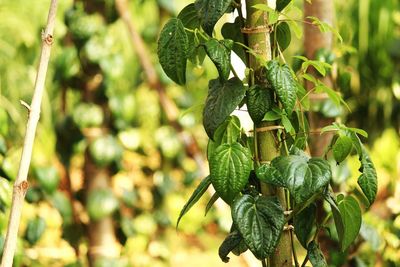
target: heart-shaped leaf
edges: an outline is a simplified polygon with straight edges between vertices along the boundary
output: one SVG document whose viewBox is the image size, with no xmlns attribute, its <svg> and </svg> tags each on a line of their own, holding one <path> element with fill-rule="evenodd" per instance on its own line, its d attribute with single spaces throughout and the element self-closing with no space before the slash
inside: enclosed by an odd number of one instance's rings
<svg viewBox="0 0 400 267">
<path fill-rule="evenodd" d="M 217 22 L 228 9 L 233 1 L 231 0 L 196 0 L 194 4 L 199 16 L 201 20 L 202 26 L 204 30 L 207 34 L 211 36 L 215 25 Z"/>
<path fill-rule="evenodd" d="M 231 144 L 223 144 L 218 147 L 210 158 L 210 175 L 213 186 L 220 197 L 226 202 L 230 204 L 234 199 L 246 185 L 249 177 L 252 166 L 252 160 L 250 150 L 242 146 L 238 143 L 233 143 Z"/>
<path fill-rule="evenodd" d="M 275 91 L 279 99 L 287 113 L 290 114 L 293 110 L 295 105 L 296 99 L 297 84 L 295 80 L 292 75 L 290 68 L 286 64 L 280 65 L 278 61 L 272 60 L 267 63 L 267 78 L 270 83 Z"/>
<path fill-rule="evenodd" d="M 358 179 L 358 183 L 364 194 L 367 198 L 371 206 L 374 201 L 377 193 L 377 186 L 378 188 L 377 179 L 377 174 L 373 163 L 370 158 L 368 153 L 364 147 L 362 145 L 362 155 L 360 156 L 360 160 L 361 164 L 360 171 L 362 173 Z"/>
<path fill-rule="evenodd" d="M 357 201 L 353 196 L 347 196 L 339 195 L 337 198 L 337 205 L 333 198 L 328 201 L 331 206 L 334 219 L 340 243 L 341 250 L 345 251 L 355 239 L 358 235 L 361 225 L 361 210 Z"/>
<path fill-rule="evenodd" d="M 182 209 L 180 213 L 177 221 L 176 228 L 178 228 L 179 223 L 181 219 L 193 206 L 202 196 L 206 191 L 211 183 L 211 178 L 210 176 L 206 176 L 208 177 L 204 178 L 192 194 L 188 201 L 187 202 Z"/>
<path fill-rule="evenodd" d="M 283 51 L 290 45 L 291 41 L 291 32 L 288 23 L 284 22 L 281 22 L 277 25 L 276 30 L 276 39 L 281 51 Z"/>
<path fill-rule="evenodd" d="M 169 78 L 170 78 L 175 82 L 181 85 L 185 84 L 186 80 L 186 66 L 188 55 L 189 45 L 189 41 L 183 25 L 180 19 L 172 18 L 165 25 L 161 31 L 158 43 L 158 53 L 159 61 L 163 69 Z"/>
<path fill-rule="evenodd" d="M 230 56 L 233 43 L 231 40 L 227 40 L 219 41 L 213 38 L 205 43 L 206 52 L 209 57 L 215 65 L 218 71 L 219 75 L 221 79 L 226 80 L 229 78 L 230 70 Z"/>
<path fill-rule="evenodd" d="M 265 164 L 257 169 L 257 176 L 261 181 L 275 185 L 275 186 L 287 187 L 296 204 L 300 204 L 304 202 L 327 186 L 332 176 L 332 173 L 330 167 L 329 162 L 321 158 L 309 158 L 303 155 L 291 155 L 287 156 L 280 156 L 272 160 L 271 164 Z"/>
<path fill-rule="evenodd" d="M 246 244 L 251 251 L 258 259 L 262 260 L 266 258 L 274 252 L 277 245 L 285 223 L 285 220 L 283 210 L 277 198 L 273 197 L 243 195 L 235 200 L 231 209 L 233 221 L 243 238 Z"/>
<path fill-rule="evenodd" d="M 313 240 L 308 246 L 307 251 L 308 249 L 308 256 L 311 263 L 313 267 L 328 267 L 328 265 L 323 254 L 318 245 Z"/>
<path fill-rule="evenodd" d="M 204 109 L 203 114 L 203 124 L 206 131 L 210 139 L 214 140 L 214 133 L 218 126 L 223 123 L 226 119 L 242 101 L 244 97 L 246 90 L 242 83 L 240 79 L 236 78 L 232 78 L 227 81 L 222 81 L 219 79 L 211 80 L 209 83 L 209 90 Z"/>
<path fill-rule="evenodd" d="M 299 213 L 294 216 L 293 220 L 294 226 L 294 230 L 298 240 L 304 248 L 307 248 L 311 235 L 312 231 L 316 218 L 316 205 L 313 203 L 307 207 Z"/>
<path fill-rule="evenodd" d="M 265 88 L 258 85 L 253 85 L 255 86 L 250 87 L 247 93 L 247 106 L 249 114 L 252 119 L 256 124 L 262 121 L 266 113 L 271 110 L 273 103 L 271 92 L 270 88 Z"/>
<path fill-rule="evenodd" d="M 353 146 L 351 138 L 345 135 L 340 135 L 337 139 L 335 143 L 332 148 L 333 155 L 335 159 L 336 162 L 339 163 L 343 161 L 350 153 L 352 149 Z"/>
</svg>

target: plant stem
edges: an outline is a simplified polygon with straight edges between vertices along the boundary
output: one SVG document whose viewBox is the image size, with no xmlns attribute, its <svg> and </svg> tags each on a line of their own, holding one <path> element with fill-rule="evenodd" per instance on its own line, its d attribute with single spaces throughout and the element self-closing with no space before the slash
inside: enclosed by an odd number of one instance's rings
<svg viewBox="0 0 400 267">
<path fill-rule="evenodd" d="M 266 0 L 246 0 L 247 17 L 246 24 L 248 39 L 248 45 L 255 54 L 250 53 L 249 58 L 249 68 L 254 69 L 254 81 L 256 84 L 265 85 L 265 75 L 263 72 L 263 62 L 268 61 L 272 59 L 267 13 L 252 7 L 257 4 L 268 4 Z M 263 122 L 256 126 L 255 133 L 257 142 L 256 144 L 258 160 L 263 161 L 270 161 L 274 158 L 280 155 L 279 148 L 279 143 L 276 142 L 277 136 L 275 131 L 267 131 L 257 132 L 257 128 L 274 125 L 274 122 Z M 289 231 L 284 231 L 282 234 L 274 254 L 269 259 L 270 267 L 292 267 L 292 256 L 291 237 Z M 285 210 L 287 208 L 284 189 L 280 188 L 267 186 L 266 184 L 261 184 L 261 190 L 264 195 L 274 195 L 278 197 Z"/>
<path fill-rule="evenodd" d="M 34 91 L 31 106 L 27 106 L 29 114 L 21 159 L 17 176 L 14 184 L 11 208 L 2 259 L 1 263 L 1 267 L 12 267 L 13 259 L 15 253 L 18 233 L 23 203 L 28 187 L 27 175 L 28 175 L 37 125 L 40 117 L 40 112 L 41 102 L 44 90 L 44 86 L 53 39 L 53 34 L 55 22 L 57 6 L 57 0 L 52 0 L 50 6 L 46 28 L 42 35 L 42 45 L 39 65 L 35 83 Z"/>
</svg>

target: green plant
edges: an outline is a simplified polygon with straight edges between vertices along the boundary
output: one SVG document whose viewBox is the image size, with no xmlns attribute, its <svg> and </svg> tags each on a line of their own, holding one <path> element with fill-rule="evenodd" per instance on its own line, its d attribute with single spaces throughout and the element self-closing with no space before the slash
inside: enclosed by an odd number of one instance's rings
<svg viewBox="0 0 400 267">
<path fill-rule="evenodd" d="M 289 0 L 278 0 L 274 9 L 261 0 L 246 0 L 247 18 L 243 17 L 241 3 L 231 0 L 197 0 L 182 10 L 180 14 L 166 23 L 159 37 L 158 55 L 162 68 L 172 80 L 181 85 L 186 83 L 186 70 L 187 60 L 203 58 L 204 50 L 217 69 L 219 77 L 209 82 L 209 89 L 203 112 L 203 125 L 209 138 L 208 153 L 210 175 L 202 181 L 182 210 L 178 222 L 201 197 L 211 184 L 217 192 L 207 206 L 207 211 L 219 197 L 230 205 L 233 223 L 230 233 L 220 247 L 219 255 L 225 263 L 230 259 L 226 256 L 231 252 L 237 255 L 249 249 L 265 265 L 268 258 L 270 266 L 292 266 L 292 254 L 296 266 L 300 266 L 294 250 L 292 228 L 300 243 L 307 251 L 302 267 L 309 261 L 314 266 L 328 266 L 318 245 L 318 236 L 333 219 L 336 229 L 340 251 L 346 251 L 357 236 L 361 227 L 362 209 L 368 209 L 374 201 L 377 191 L 377 176 L 373 163 L 358 136 L 368 137 L 366 132 L 337 123 L 324 128 L 321 134 L 328 131 L 336 133 L 322 158 L 313 158 L 306 154 L 309 131 L 306 115 L 309 93 L 326 93 L 336 106 L 347 105 L 340 95 L 319 80 L 331 69 L 330 60 L 317 61 L 302 57 L 296 57 L 302 61 L 300 69 L 296 73 L 287 65 L 282 52 L 291 43 L 290 30 L 296 24 L 287 14 L 293 3 Z M 329 184 L 332 180 L 331 157 L 338 164 L 354 151 L 359 157 L 361 166 L 358 184 L 362 194 L 355 189 L 336 194 Z M 245 104 L 254 123 L 254 131 L 248 134 L 241 128 L 239 119 L 230 115 L 236 108 Z M 233 23 L 226 23 L 222 28 L 223 39 L 217 39 L 214 27 L 224 14 L 233 12 L 236 8 L 240 17 Z M 240 56 L 247 67 L 246 77 L 243 81 L 237 75 L 230 56 L 233 51 Z M 317 220 L 316 204 L 325 201 L 329 206 L 326 217 Z M 324 22 L 312 17 L 312 22 L 323 31 L 333 31 L 341 41 L 340 35 Z M 300 85 L 306 80 L 315 86 L 308 92 Z M 318 75 L 313 76 L 305 71 L 311 66 L 316 69 Z M 231 72 L 234 77 L 229 78 Z"/>
</svg>

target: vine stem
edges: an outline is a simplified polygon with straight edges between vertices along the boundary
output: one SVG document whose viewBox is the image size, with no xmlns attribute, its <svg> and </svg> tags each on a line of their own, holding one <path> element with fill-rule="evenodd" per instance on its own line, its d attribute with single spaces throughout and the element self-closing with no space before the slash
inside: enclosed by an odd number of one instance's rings
<svg viewBox="0 0 400 267">
<path fill-rule="evenodd" d="M 3 254 L 1 263 L 1 267 L 12 267 L 13 259 L 15 253 L 19 226 L 25 195 L 29 185 L 27 179 L 27 177 L 30 165 L 36 130 L 40 115 L 40 110 L 42 98 L 44 90 L 45 80 L 53 42 L 53 36 L 58 0 L 51 0 L 48 16 L 46 28 L 42 33 L 42 45 L 38 70 L 35 82 L 34 91 L 32 101 L 30 106 L 25 103 L 24 105 L 27 109 L 29 114 L 22 153 L 18 173 L 13 188 L 12 202 Z"/>
</svg>

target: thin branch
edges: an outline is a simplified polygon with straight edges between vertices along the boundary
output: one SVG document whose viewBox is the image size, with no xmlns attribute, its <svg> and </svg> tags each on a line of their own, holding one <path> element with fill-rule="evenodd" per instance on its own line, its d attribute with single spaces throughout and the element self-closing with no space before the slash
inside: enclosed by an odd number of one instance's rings
<svg viewBox="0 0 400 267">
<path fill-rule="evenodd" d="M 12 265 L 16 247 L 18 232 L 24 199 L 28 186 L 27 176 L 29 169 L 36 130 L 37 125 L 40 117 L 40 110 L 45 81 L 51 49 L 53 41 L 53 34 L 55 22 L 57 6 L 57 0 L 52 0 L 50 6 L 46 28 L 42 34 L 42 45 L 40 59 L 35 84 L 33 96 L 29 111 L 29 115 L 19 169 L 13 189 L 12 203 L 11 208 L 1 265 L 1 267 L 11 267 Z"/>
</svg>

